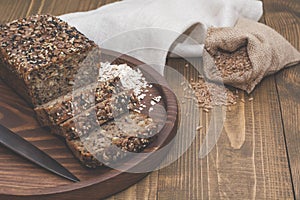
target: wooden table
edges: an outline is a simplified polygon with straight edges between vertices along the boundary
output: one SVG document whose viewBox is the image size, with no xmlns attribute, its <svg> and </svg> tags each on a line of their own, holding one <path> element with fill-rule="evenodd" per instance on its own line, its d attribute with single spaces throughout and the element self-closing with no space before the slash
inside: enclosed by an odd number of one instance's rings
<svg viewBox="0 0 300 200">
<path fill-rule="evenodd" d="M 240 101 L 227 113 L 223 131 L 216 145 L 207 157 L 198 159 L 198 152 L 206 132 L 210 114 L 200 111 L 201 120 L 199 123 L 204 126 L 197 135 L 190 147 L 177 161 L 162 169 L 153 172 L 140 182 L 124 191 L 107 199 L 287 199 L 300 198 L 300 79 L 300 64 L 282 71 L 263 80 L 251 95 L 239 94 L 245 102 Z M 112 0 L 25 0 L 0 0 L 0 24 L 15 19 L 37 13 L 50 13 L 56 15 L 70 12 L 90 10 L 111 2 Z M 260 20 L 273 28 L 281 34 L 300 51 L 300 0 L 263 0 L 264 6 L 264 17 Z M 196 76 L 196 72 L 190 67 L 184 67 L 186 61 L 179 59 L 169 59 L 168 64 L 185 76 L 188 80 Z M 191 130 L 187 122 L 182 128 L 188 135 Z M 196 58 L 191 60 L 196 67 L 200 60 Z M 167 78 L 170 71 L 166 70 Z M 174 78 L 171 82 L 179 81 Z M 248 100 L 253 97 L 253 101 Z"/>
</svg>

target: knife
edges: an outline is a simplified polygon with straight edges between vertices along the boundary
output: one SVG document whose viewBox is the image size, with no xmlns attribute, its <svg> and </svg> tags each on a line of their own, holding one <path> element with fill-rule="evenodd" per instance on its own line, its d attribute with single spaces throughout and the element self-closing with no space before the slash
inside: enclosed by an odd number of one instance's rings
<svg viewBox="0 0 300 200">
<path fill-rule="evenodd" d="M 70 180 L 76 182 L 81 181 L 59 163 L 48 155 L 26 140 L 8 129 L 0 124 L 0 144 L 1 144 L 10 149 L 16 153 L 22 156 L 36 164 L 50 171 L 51 172 Z"/>
</svg>

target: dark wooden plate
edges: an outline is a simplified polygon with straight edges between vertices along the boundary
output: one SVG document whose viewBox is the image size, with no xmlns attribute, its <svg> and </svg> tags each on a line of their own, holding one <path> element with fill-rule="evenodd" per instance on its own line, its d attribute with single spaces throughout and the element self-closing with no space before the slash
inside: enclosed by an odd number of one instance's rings
<svg viewBox="0 0 300 200">
<path fill-rule="evenodd" d="M 148 174 L 148 172 L 136 173 L 128 173 L 105 167 L 97 169 L 88 169 L 82 166 L 66 146 L 63 140 L 51 134 L 44 128 L 39 125 L 35 117 L 33 109 L 31 108 L 11 89 L 0 80 L 0 123 L 23 137 L 44 151 L 59 162 L 68 169 L 82 181 L 74 183 L 51 173 L 35 165 L 4 147 L 0 146 L 0 199 L 74 199 L 100 199 L 116 193 L 139 181 Z M 136 157 L 126 163 L 126 168 L 131 169 L 136 166 L 143 167 L 157 167 L 165 155 L 160 153 L 160 157 L 151 153 L 157 149 L 162 147 L 166 144 L 175 136 L 177 127 L 177 101 L 175 95 L 165 87 L 167 84 L 164 78 L 149 66 L 131 57 L 119 54 L 111 51 L 103 50 L 102 59 L 118 63 L 126 63 L 132 67 L 139 66 L 144 75 L 149 82 L 156 83 L 152 89 L 151 93 L 162 96 L 162 101 L 159 103 L 166 109 L 166 122 L 152 145 L 145 150 L 148 154 Z"/>
</svg>

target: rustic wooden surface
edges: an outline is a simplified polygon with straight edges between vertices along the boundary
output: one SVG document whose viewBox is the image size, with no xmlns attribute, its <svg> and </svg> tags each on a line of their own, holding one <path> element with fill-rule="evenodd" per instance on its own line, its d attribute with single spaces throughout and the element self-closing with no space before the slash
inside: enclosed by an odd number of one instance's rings
<svg viewBox="0 0 300 200">
<path fill-rule="evenodd" d="M 250 96 L 239 92 L 240 98 L 244 98 L 245 102 L 240 101 L 227 113 L 223 131 L 217 144 L 208 156 L 203 159 L 198 158 L 199 148 L 203 141 L 211 116 L 204 112 L 200 111 L 200 123 L 204 128 L 200 130 L 191 146 L 180 159 L 163 169 L 153 172 L 140 182 L 124 191 L 109 198 L 113 200 L 124 199 L 244 199 L 300 199 L 300 158 L 299 154 L 300 132 L 300 70 L 299 65 L 282 71 L 275 75 L 266 77 Z M 50 13 L 56 15 L 72 12 L 89 10 L 114 1 L 114 0 L 27 0 L 0 0 L 0 22 L 3 23 L 21 17 L 36 13 Z M 262 21 L 276 30 L 300 51 L 300 17 L 299 13 L 300 7 L 299 0 L 264 0 L 264 15 Z M 189 67 L 185 67 L 185 61 L 180 59 L 169 59 L 168 64 L 174 69 L 181 72 L 188 80 L 197 77 L 196 71 Z M 170 76 L 172 70 L 166 70 L 166 77 L 175 87 L 180 85 L 181 79 Z M 182 129 L 187 135 L 193 131 L 189 123 L 184 120 Z M 199 65 L 199 59 L 191 60 L 195 66 Z M 181 105 L 183 112 L 186 105 Z M 253 97 L 253 101 L 248 100 Z"/>
</svg>

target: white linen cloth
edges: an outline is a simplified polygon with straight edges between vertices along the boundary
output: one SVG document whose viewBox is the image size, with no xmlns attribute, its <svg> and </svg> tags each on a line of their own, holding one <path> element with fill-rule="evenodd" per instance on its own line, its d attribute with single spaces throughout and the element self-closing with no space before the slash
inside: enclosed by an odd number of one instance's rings
<svg viewBox="0 0 300 200">
<path fill-rule="evenodd" d="M 109 4 L 92 11 L 72 13 L 60 16 L 60 18 L 76 28 L 90 39 L 96 42 L 100 47 L 120 52 L 136 58 L 152 66 L 162 75 L 169 50 L 174 55 L 179 55 L 183 57 L 194 57 L 201 56 L 207 28 L 212 26 L 217 27 L 229 27 L 234 26 L 239 17 L 247 18 L 258 21 L 263 12 L 262 7 L 262 2 L 255 0 L 125 0 L 118 2 Z M 188 37 L 182 37 L 183 32 L 194 26 Z"/>
</svg>

